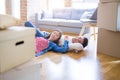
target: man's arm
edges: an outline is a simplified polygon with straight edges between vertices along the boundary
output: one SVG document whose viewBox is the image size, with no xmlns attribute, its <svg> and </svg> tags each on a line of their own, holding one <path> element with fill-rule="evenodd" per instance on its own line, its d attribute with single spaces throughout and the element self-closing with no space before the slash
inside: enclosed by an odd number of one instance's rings
<svg viewBox="0 0 120 80">
<path fill-rule="evenodd" d="M 64 44 L 63 46 L 59 46 L 56 44 L 55 43 L 52 50 L 58 52 L 62 52 L 63 53 L 67 52 L 69 47 L 68 46 L 68 41 L 66 40 L 65 39 Z"/>
</svg>

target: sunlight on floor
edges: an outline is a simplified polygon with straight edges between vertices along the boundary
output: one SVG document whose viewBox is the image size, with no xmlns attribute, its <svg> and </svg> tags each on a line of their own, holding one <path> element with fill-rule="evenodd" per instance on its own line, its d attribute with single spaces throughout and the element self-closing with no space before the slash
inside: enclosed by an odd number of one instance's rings
<svg viewBox="0 0 120 80">
<path fill-rule="evenodd" d="M 60 63 L 56 63 L 52 62 L 49 58 L 47 58 L 44 60 L 44 64 L 43 64 L 45 69 L 44 69 L 46 72 L 45 71 L 46 75 L 46 80 L 101 80 L 100 68 L 99 67 L 99 62 L 96 60 L 91 59 L 86 57 L 79 60 L 75 60 L 67 56 L 64 56 L 61 58 L 61 62 Z"/>
</svg>

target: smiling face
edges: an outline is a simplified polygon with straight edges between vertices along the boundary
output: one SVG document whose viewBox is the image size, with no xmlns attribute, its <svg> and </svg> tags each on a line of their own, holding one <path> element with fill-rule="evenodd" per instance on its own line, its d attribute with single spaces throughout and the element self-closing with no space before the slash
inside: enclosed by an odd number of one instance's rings
<svg viewBox="0 0 120 80">
<path fill-rule="evenodd" d="M 57 31 L 53 31 L 50 35 L 49 40 L 54 41 L 55 41 L 59 40 L 61 36 L 61 32 L 60 32 L 56 30 Z"/>
<path fill-rule="evenodd" d="M 76 37 L 72 39 L 72 42 L 75 43 L 79 43 L 83 44 L 84 40 L 84 37 Z"/>
</svg>

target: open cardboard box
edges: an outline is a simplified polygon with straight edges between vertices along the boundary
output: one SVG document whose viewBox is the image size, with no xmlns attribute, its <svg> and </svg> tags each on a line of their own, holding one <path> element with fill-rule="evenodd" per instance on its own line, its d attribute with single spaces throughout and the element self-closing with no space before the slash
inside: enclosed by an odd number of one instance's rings
<svg viewBox="0 0 120 80">
<path fill-rule="evenodd" d="M 113 31 L 120 31 L 120 3 L 116 2 L 112 2 L 110 3 L 99 3 L 98 8 L 98 15 L 97 26 L 100 28 L 102 28 Z"/>
</svg>

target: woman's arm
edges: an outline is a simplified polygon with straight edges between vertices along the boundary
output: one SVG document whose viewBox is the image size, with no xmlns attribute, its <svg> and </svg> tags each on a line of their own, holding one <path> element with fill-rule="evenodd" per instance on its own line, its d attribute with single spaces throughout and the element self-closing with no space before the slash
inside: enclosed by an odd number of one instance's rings
<svg viewBox="0 0 120 80">
<path fill-rule="evenodd" d="M 56 52 L 60 52 L 64 53 L 68 51 L 68 41 L 66 40 L 65 39 L 64 44 L 63 46 L 59 46 L 56 44 L 54 44 L 52 50 Z"/>
<path fill-rule="evenodd" d="M 46 53 L 51 49 L 49 48 L 47 48 L 43 50 L 42 51 L 35 54 L 36 57 L 40 56 Z"/>
</svg>

